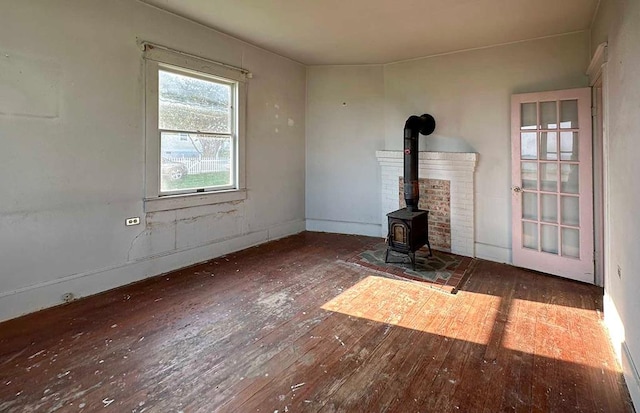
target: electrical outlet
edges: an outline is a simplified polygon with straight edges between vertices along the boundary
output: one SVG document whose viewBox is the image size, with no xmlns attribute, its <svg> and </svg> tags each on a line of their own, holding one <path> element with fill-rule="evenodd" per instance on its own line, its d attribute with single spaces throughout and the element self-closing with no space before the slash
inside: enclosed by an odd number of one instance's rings
<svg viewBox="0 0 640 413">
<path fill-rule="evenodd" d="M 621 277 L 621 268 L 619 264 L 617 267 L 617 274 L 620 279 Z"/>
<path fill-rule="evenodd" d="M 127 218 L 125 221 L 125 225 L 127 226 L 131 226 L 140 224 L 140 218 L 138 217 L 130 217 L 132 218 Z"/>
<path fill-rule="evenodd" d="M 69 293 L 71 292 L 61 295 L 63 296 L 61 297 L 63 302 L 68 303 L 74 300 L 75 297 L 74 297 L 73 293 Z"/>
</svg>

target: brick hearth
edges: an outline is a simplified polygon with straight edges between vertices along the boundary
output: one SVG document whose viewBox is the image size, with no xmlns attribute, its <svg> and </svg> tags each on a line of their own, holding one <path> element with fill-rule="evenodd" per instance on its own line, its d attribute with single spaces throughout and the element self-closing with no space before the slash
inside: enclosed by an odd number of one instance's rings
<svg viewBox="0 0 640 413">
<path fill-rule="evenodd" d="M 419 152 L 419 179 L 448 181 L 450 186 L 449 191 L 450 223 L 450 252 L 457 254 L 471 257 L 475 257 L 474 214 L 474 173 L 477 160 L 477 153 Z M 399 192 L 399 181 L 403 175 L 403 159 L 404 155 L 402 151 L 377 151 L 376 155 L 381 167 L 381 214 L 382 236 L 387 237 L 387 219 L 386 214 L 401 207 Z"/>
</svg>

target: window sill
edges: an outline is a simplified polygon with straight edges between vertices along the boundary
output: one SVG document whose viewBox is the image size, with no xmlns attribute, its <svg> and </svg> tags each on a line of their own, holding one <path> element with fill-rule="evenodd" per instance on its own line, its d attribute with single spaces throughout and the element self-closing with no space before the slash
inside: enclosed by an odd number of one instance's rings
<svg viewBox="0 0 640 413">
<path fill-rule="evenodd" d="M 217 192 L 174 195 L 155 198 L 146 198 L 144 202 L 145 213 L 153 212 L 173 210 L 193 207 L 238 201 L 247 199 L 247 194 L 246 189 L 221 191 Z"/>
</svg>

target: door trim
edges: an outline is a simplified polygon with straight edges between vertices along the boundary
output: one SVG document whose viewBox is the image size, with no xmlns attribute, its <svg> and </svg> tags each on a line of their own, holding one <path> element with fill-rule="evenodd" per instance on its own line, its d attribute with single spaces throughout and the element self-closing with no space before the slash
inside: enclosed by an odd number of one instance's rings
<svg viewBox="0 0 640 413">
<path fill-rule="evenodd" d="M 608 166 L 609 152 L 608 147 L 607 108 L 607 94 L 608 86 L 607 79 L 608 43 L 604 42 L 597 46 L 586 73 L 589 77 L 589 83 L 593 91 L 593 103 L 596 107 L 597 113 L 602 119 L 593 118 L 593 131 L 601 126 L 599 139 L 594 139 L 594 166 L 593 170 L 594 178 L 594 242 L 595 248 L 594 252 L 595 266 L 595 284 L 602 287 L 605 283 L 611 272 L 608 267 L 609 251 L 609 227 L 608 216 L 609 206 L 608 183 Z M 599 86 L 601 90 L 601 104 L 598 109 L 595 93 Z M 601 157 L 601 162 L 596 161 L 596 156 Z"/>
</svg>

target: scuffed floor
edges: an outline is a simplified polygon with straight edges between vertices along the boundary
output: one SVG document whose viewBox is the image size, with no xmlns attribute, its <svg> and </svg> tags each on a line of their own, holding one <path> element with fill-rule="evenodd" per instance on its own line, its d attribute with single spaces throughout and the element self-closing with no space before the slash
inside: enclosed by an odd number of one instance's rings
<svg viewBox="0 0 640 413">
<path fill-rule="evenodd" d="M 457 295 L 445 294 L 421 283 L 390 277 L 353 262 L 357 255 L 380 240 L 365 237 L 315 233 L 303 233 L 136 284 L 0 324 L 0 411 L 7 412 L 275 412 L 462 412 L 533 411 L 632 412 L 629 397 L 600 319 L 602 289 L 479 259 Z"/>
</svg>

